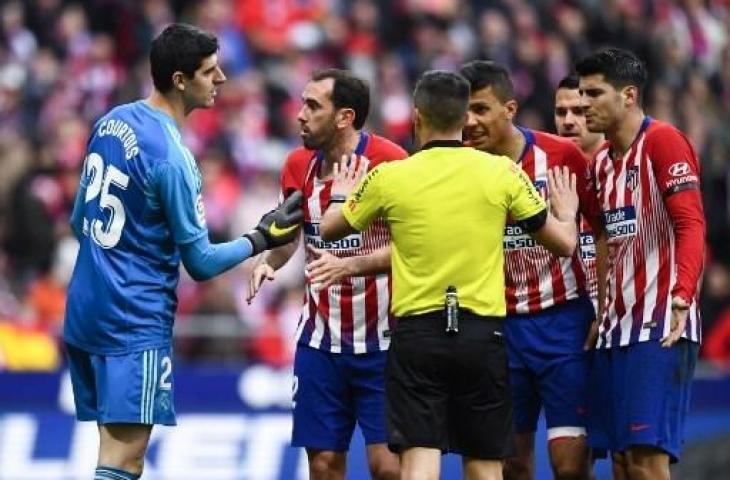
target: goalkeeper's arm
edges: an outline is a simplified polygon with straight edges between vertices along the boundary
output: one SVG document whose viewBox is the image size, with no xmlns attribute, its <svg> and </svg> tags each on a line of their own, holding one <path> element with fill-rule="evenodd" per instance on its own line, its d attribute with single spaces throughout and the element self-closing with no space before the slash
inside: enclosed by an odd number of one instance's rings
<svg viewBox="0 0 730 480">
<path fill-rule="evenodd" d="M 295 192 L 276 209 L 264 215 L 255 229 L 249 232 L 242 237 L 222 244 L 210 244 L 206 235 L 192 242 L 179 246 L 181 253 L 181 258 L 186 269 L 196 281 L 207 280 L 229 269 L 248 258 L 262 251 L 286 244 L 294 238 L 302 218 L 302 211 L 300 207 L 301 197 L 300 192 Z"/>
</svg>

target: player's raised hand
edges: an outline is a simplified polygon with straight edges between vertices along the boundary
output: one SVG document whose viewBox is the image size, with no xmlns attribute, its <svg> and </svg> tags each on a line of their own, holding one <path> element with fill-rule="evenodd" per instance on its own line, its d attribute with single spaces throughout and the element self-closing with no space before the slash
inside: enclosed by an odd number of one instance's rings
<svg viewBox="0 0 730 480">
<path fill-rule="evenodd" d="M 567 166 L 551 168 L 548 172 L 548 185 L 550 208 L 553 215 L 561 221 L 566 221 L 574 219 L 577 213 L 579 203 L 577 192 L 576 179 L 576 175 L 570 172 Z"/>
<path fill-rule="evenodd" d="M 689 305 L 685 300 L 680 297 L 672 297 L 671 321 L 671 329 L 668 335 L 661 340 L 661 346 L 667 348 L 671 347 L 678 342 L 685 329 L 689 310 Z"/>
<path fill-rule="evenodd" d="M 333 183 L 331 189 L 331 195 L 348 196 L 355 187 L 360 181 L 367 171 L 369 160 L 364 156 L 358 157 L 355 153 L 349 157 L 343 154 L 341 162 L 333 164 Z"/>
<path fill-rule="evenodd" d="M 302 192 L 296 191 L 289 195 L 279 207 L 263 215 L 258 225 L 250 232 L 243 236 L 250 240 L 253 246 L 253 251 L 252 255 L 256 255 L 262 251 L 286 244 L 292 241 L 295 237 L 297 233 L 297 229 L 303 220 L 302 199 Z"/>
<path fill-rule="evenodd" d="M 247 291 L 246 300 L 248 304 L 250 304 L 265 280 L 273 281 L 275 276 L 275 271 L 271 266 L 266 263 L 261 263 L 254 268 L 251 274 Z"/>
<path fill-rule="evenodd" d="M 325 250 L 319 249 L 307 244 L 307 250 L 313 255 L 314 259 L 307 264 L 305 268 L 311 284 L 320 288 L 326 288 L 345 277 L 353 275 L 349 270 L 347 261 L 332 254 Z"/>
</svg>

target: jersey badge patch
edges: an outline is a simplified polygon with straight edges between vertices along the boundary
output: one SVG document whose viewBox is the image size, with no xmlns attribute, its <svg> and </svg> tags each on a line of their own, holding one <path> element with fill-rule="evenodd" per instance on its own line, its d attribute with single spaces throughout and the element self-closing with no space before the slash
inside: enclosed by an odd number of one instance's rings
<svg viewBox="0 0 730 480">
<path fill-rule="evenodd" d="M 202 195 L 199 194 L 197 198 L 196 205 L 196 209 L 197 219 L 200 226 L 205 226 L 206 222 L 204 205 L 203 202 Z"/>
<path fill-rule="evenodd" d="M 638 185 L 639 181 L 639 170 L 637 166 L 634 166 L 627 169 L 626 176 L 626 183 L 627 187 L 630 191 L 634 191 Z"/>
</svg>

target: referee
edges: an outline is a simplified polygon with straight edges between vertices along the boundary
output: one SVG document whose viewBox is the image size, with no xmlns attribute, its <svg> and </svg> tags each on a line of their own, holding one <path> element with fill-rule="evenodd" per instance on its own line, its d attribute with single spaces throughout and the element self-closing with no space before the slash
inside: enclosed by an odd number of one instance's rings
<svg viewBox="0 0 730 480">
<path fill-rule="evenodd" d="M 381 165 L 370 172 L 347 199 L 334 196 L 320 223 L 320 235 L 328 242 L 365 229 L 375 218 L 384 218 L 390 227 L 393 280 L 392 312 L 399 320 L 391 342 L 386 373 L 389 448 L 401 453 L 401 479 L 438 479 L 441 451 L 462 454 L 466 478 L 502 479 L 502 459 L 514 454 L 513 422 L 502 321 L 506 313 L 502 238 L 508 214 L 521 222 L 522 228 L 553 252 L 568 257 L 575 249 L 577 233 L 574 220 L 577 208 L 574 176 L 569 180 L 564 172 L 549 173 L 552 215 L 526 175 L 509 159 L 463 147 L 460 140 L 467 112 L 470 84 L 458 74 L 433 70 L 421 76 L 414 91 L 414 128 L 422 150 L 405 160 Z M 458 307 L 444 308 L 447 288 L 450 298 L 458 297 Z M 454 320 L 459 320 L 447 334 L 447 317 Z"/>
</svg>

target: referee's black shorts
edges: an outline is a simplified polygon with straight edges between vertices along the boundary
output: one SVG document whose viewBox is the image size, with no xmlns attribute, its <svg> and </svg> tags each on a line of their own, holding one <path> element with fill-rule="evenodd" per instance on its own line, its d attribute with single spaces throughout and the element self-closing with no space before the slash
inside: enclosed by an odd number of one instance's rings
<svg viewBox="0 0 730 480">
<path fill-rule="evenodd" d="M 512 399 L 508 381 L 507 353 L 502 333 L 502 318 L 478 316 L 464 310 L 460 311 L 459 333 L 450 336 L 445 333 L 444 311 L 430 313 L 399 318 L 389 349 L 386 376 L 388 439 L 390 449 L 396 452 L 413 447 L 428 447 L 459 454 L 469 458 L 499 460 L 515 455 Z"/>
</svg>

